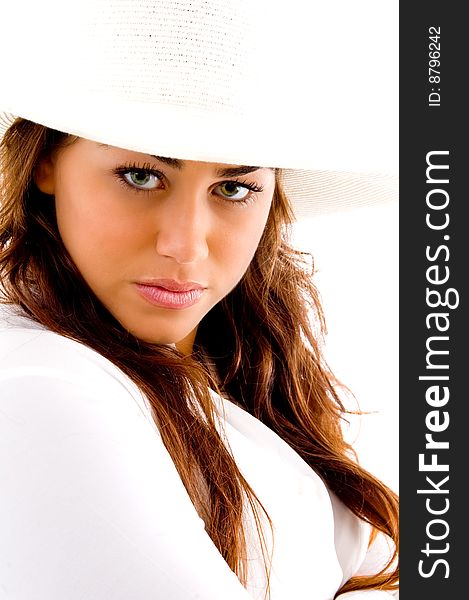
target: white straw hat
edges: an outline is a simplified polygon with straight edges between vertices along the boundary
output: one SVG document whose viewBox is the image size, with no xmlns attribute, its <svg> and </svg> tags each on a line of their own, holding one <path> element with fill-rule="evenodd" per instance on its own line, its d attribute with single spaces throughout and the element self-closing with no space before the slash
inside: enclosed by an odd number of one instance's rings
<svg viewBox="0 0 469 600">
<path fill-rule="evenodd" d="M 11 0 L 2 7 L 0 106 L 0 139 L 12 118 L 19 116 L 78 136 L 135 151 L 184 159 L 282 168 L 284 188 L 294 205 L 297 218 L 350 207 L 397 200 L 397 93 L 397 1 L 343 0 L 268 0 Z"/>
</svg>

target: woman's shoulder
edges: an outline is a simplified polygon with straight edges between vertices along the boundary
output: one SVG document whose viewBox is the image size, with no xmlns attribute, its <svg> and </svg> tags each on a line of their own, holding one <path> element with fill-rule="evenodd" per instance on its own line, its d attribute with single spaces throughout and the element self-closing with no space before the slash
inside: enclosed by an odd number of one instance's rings
<svg viewBox="0 0 469 600">
<path fill-rule="evenodd" d="M 143 395 L 135 384 L 116 366 L 109 360 L 94 350 L 79 342 L 53 332 L 30 318 L 16 305 L 0 304 L 0 380 L 5 384 L 8 380 L 18 387 L 27 388 L 35 385 L 39 382 L 43 385 L 56 389 L 72 386 L 78 387 L 89 395 L 94 394 L 103 397 L 121 395 L 133 398 L 147 413 L 148 407 Z"/>
<path fill-rule="evenodd" d="M 92 349 L 77 341 L 56 333 L 30 318 L 22 310 L 19 306 L 13 305 L 0 304 L 0 370 L 15 369 L 38 367 L 61 369 L 70 372 L 100 368 L 107 365 L 119 371 L 111 362 Z"/>
</svg>

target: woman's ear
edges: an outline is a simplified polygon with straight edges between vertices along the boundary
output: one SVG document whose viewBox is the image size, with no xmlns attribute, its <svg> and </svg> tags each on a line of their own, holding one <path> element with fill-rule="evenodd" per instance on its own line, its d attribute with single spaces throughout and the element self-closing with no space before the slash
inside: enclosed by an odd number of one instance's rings
<svg viewBox="0 0 469 600">
<path fill-rule="evenodd" d="M 44 193 L 52 196 L 55 192 L 54 164 L 51 154 L 40 159 L 39 160 L 34 170 L 34 175 L 33 175 L 35 183 L 39 190 Z"/>
</svg>

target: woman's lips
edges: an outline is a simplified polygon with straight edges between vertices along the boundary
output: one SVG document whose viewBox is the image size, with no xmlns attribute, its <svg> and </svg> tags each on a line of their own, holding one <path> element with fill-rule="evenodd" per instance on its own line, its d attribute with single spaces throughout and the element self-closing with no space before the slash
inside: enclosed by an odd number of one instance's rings
<svg viewBox="0 0 469 600">
<path fill-rule="evenodd" d="M 177 282 L 174 280 L 161 279 L 136 283 L 137 291 L 148 301 L 153 304 L 164 308 L 177 309 L 184 309 L 194 305 L 200 300 L 204 292 L 204 287 L 197 283 L 193 282 Z"/>
</svg>

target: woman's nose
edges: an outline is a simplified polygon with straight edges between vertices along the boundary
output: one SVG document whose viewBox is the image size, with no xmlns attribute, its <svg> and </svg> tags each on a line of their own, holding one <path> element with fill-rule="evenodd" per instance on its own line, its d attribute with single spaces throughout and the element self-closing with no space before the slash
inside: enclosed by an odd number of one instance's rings
<svg viewBox="0 0 469 600">
<path fill-rule="evenodd" d="M 158 213 L 157 218 L 157 229 L 156 250 L 159 255 L 169 257 L 181 264 L 198 262 L 207 258 L 209 250 L 208 245 L 208 236 L 211 224 L 210 209 L 204 194 L 190 193 L 174 195 L 165 199 L 164 205 Z"/>
</svg>

